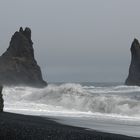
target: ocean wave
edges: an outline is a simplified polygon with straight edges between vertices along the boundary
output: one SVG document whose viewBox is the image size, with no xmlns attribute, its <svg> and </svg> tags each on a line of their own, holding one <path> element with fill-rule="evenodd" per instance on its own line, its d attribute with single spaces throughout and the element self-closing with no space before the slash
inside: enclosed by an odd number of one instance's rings
<svg viewBox="0 0 140 140">
<path fill-rule="evenodd" d="M 4 98 L 5 102 L 5 109 L 11 108 L 15 109 L 40 111 L 38 110 L 40 110 L 48 112 L 53 111 L 53 112 L 58 111 L 63 112 L 67 111 L 68 112 L 84 112 L 113 114 L 131 116 L 140 116 L 140 87 L 134 86 L 122 86 L 124 85 L 118 86 L 103 87 L 89 86 L 83 86 L 79 84 L 69 83 L 65 84 L 59 85 L 48 85 L 48 87 L 41 89 L 26 87 L 5 87 L 3 91 Z"/>
</svg>

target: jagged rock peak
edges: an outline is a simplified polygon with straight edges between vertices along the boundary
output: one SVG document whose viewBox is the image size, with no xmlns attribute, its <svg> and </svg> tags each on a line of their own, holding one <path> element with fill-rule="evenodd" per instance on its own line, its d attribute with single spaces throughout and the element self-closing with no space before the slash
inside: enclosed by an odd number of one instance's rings
<svg viewBox="0 0 140 140">
<path fill-rule="evenodd" d="M 10 43 L 9 47 L 5 53 L 4 52 L 3 56 L 7 56 L 7 57 L 11 56 L 16 57 L 27 57 L 34 58 L 34 54 L 33 45 L 31 38 L 31 32 L 30 28 L 26 27 L 24 31 L 22 27 L 20 27 L 19 31 L 16 31 L 12 37 Z"/>
<path fill-rule="evenodd" d="M 19 32 L 23 33 L 24 32 L 22 27 L 20 27 Z"/>
<path fill-rule="evenodd" d="M 24 31 L 20 33 L 24 33 L 22 34 L 28 39 L 31 44 L 33 44 L 31 38 L 31 29 L 28 27 L 26 27 Z M 21 26 L 21 28 L 22 28 L 22 27 Z"/>
<path fill-rule="evenodd" d="M 127 78 L 125 82 L 126 85 L 135 85 L 140 86 L 140 45 L 139 41 L 135 38 L 132 43 L 131 47 L 130 51 L 131 49 L 131 61 L 129 69 L 129 73 Z"/>
<path fill-rule="evenodd" d="M 28 27 L 24 28 L 26 29 L 24 31 L 22 27 L 20 27 L 19 32 L 23 34 L 29 39 L 31 39 L 31 29 Z"/>
<path fill-rule="evenodd" d="M 135 50 L 136 48 L 134 47 L 140 47 L 140 45 L 138 39 L 135 38 L 133 41 L 131 46 L 131 50 Z"/>
<path fill-rule="evenodd" d="M 139 44 L 138 38 L 137 40 L 135 37 L 132 43 L 134 45 L 135 44 Z"/>
<path fill-rule="evenodd" d="M 45 86 L 48 84 L 43 80 L 40 68 L 37 63 L 35 59 L 34 54 L 33 44 L 31 38 L 31 29 L 27 27 L 26 27 L 24 31 L 22 27 L 20 27 L 19 31 L 16 31 L 12 37 L 8 48 L 6 52 L 4 52 L 2 56 L 0 58 L 0 83 L 2 83 L 4 85 L 16 85 L 18 84 L 23 85 L 36 86 L 40 85 Z"/>
</svg>

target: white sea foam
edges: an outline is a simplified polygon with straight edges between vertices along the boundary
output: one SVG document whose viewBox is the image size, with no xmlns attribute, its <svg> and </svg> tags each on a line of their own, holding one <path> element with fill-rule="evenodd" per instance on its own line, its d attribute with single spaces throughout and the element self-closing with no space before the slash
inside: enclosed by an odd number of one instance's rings
<svg viewBox="0 0 140 140">
<path fill-rule="evenodd" d="M 63 84 L 61 85 L 49 85 L 48 87 L 41 89 L 25 87 L 5 87 L 3 91 L 5 103 L 5 110 L 17 110 L 32 111 L 40 113 L 43 112 L 47 114 L 49 112 L 56 112 L 61 114 L 72 112 L 76 114 L 77 113 L 81 112 L 86 114 L 87 113 L 96 114 L 94 113 L 108 114 L 108 115 L 112 114 L 124 116 L 135 117 L 140 117 L 140 87 L 132 86 L 133 87 L 123 86 L 113 86 L 107 87 L 83 86 L 79 84 Z"/>
</svg>

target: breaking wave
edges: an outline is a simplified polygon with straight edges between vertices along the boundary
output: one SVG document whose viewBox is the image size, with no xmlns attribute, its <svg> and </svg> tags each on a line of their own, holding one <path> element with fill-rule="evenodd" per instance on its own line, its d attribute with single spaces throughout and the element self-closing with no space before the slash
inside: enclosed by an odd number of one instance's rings
<svg viewBox="0 0 140 140">
<path fill-rule="evenodd" d="M 79 84 L 73 84 L 67 83 L 69 84 L 55 85 L 48 85 L 48 87 L 41 89 L 26 87 L 5 87 L 3 91 L 3 94 L 5 102 L 5 110 L 18 110 L 42 112 L 48 113 L 49 112 L 74 112 L 91 113 L 112 114 L 128 116 L 134 116 L 132 117 L 140 116 L 140 87 L 134 86 L 110 86 L 106 87 L 92 86 L 83 86 Z"/>
</svg>

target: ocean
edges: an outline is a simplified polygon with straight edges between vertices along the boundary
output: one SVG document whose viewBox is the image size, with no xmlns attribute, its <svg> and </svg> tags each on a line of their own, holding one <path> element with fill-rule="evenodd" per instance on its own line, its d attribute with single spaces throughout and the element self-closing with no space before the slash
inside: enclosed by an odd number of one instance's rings
<svg viewBox="0 0 140 140">
<path fill-rule="evenodd" d="M 92 129 L 101 131 L 106 132 L 121 134 L 140 137 L 140 87 L 136 86 L 126 86 L 121 83 L 54 83 L 49 85 L 43 89 L 20 86 L 21 87 L 4 87 L 3 91 L 4 103 L 4 111 L 17 113 L 21 114 L 36 115 L 52 118 L 58 122 L 65 124 L 82 127 L 86 129 Z"/>
</svg>

